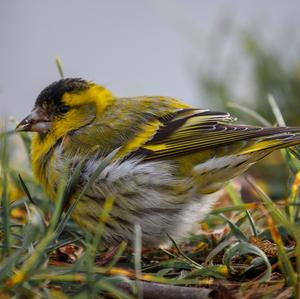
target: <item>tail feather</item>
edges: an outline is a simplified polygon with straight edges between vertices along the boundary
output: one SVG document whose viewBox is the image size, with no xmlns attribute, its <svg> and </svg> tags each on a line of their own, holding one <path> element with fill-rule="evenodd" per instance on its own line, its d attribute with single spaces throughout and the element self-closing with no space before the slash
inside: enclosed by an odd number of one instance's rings
<svg viewBox="0 0 300 299">
<path fill-rule="evenodd" d="M 300 133 L 299 133 L 295 130 L 300 130 L 300 129 L 296 128 L 291 128 L 292 132 L 290 131 L 284 132 L 286 133 L 273 134 L 257 140 L 257 142 L 250 144 L 244 148 L 241 152 L 241 154 L 248 154 L 256 152 L 268 150 L 271 151 L 279 149 L 291 147 L 300 144 Z M 297 133 L 293 133 L 294 130 Z M 287 130 L 290 128 L 286 128 Z"/>
<path fill-rule="evenodd" d="M 211 157 L 205 161 L 201 161 L 200 163 L 193 167 L 193 175 L 201 194 L 208 194 L 216 191 L 223 187 L 226 182 L 235 177 L 241 174 L 254 164 L 275 150 L 295 146 L 300 144 L 300 133 L 298 128 L 298 133 L 292 133 L 289 131 L 283 133 L 275 134 L 269 135 L 261 136 L 257 138 L 245 139 L 242 147 L 238 151 L 230 152 L 230 146 L 227 154 Z M 280 132 L 286 128 L 279 128 Z"/>
</svg>

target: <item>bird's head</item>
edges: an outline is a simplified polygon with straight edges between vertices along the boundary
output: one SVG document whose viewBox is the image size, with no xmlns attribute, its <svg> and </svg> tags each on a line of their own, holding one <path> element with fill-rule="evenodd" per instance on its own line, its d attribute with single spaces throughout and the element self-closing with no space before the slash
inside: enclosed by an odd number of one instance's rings
<svg viewBox="0 0 300 299">
<path fill-rule="evenodd" d="M 27 131 L 38 132 L 40 136 L 45 136 L 48 134 L 59 138 L 69 132 L 80 128 L 93 121 L 96 116 L 100 114 L 113 100 L 113 96 L 108 90 L 103 87 L 87 81 L 77 78 L 62 79 L 51 84 L 42 91 L 37 98 L 33 109 L 29 115 L 19 123 L 16 129 L 18 131 Z"/>
</svg>

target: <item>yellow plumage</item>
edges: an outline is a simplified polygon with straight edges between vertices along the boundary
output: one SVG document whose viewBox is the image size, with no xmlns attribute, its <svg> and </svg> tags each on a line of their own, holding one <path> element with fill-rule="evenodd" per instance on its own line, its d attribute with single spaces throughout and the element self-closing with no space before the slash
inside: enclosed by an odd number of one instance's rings
<svg viewBox="0 0 300 299">
<path fill-rule="evenodd" d="M 72 172 L 74 166 L 79 160 L 83 162 L 80 183 L 74 191 L 70 200 L 74 200 L 92 173 L 105 157 L 117 147 L 119 150 L 113 162 L 106 168 L 80 202 L 73 213 L 73 219 L 89 230 L 94 230 L 101 213 L 101 207 L 108 196 L 115 197 L 115 205 L 111 213 L 111 221 L 108 225 L 103 238 L 108 243 L 114 243 L 123 239 L 132 240 L 134 223 L 140 223 L 143 234 L 144 245 L 162 245 L 169 241 L 167 235 L 179 240 L 196 219 L 202 219 L 208 212 L 216 197 L 213 193 L 221 188 L 230 179 L 243 172 L 254 163 L 275 149 L 300 144 L 300 128 L 262 128 L 233 124 L 233 118 L 228 114 L 195 108 L 175 99 L 157 96 L 149 97 L 119 98 L 103 87 L 80 79 L 65 79 L 53 83 L 41 92 L 37 99 L 33 112 L 17 126 L 19 130 L 34 131 L 32 147 L 32 163 L 35 176 L 54 200 L 57 187 L 66 165 L 70 165 L 68 171 Z"/>
</svg>

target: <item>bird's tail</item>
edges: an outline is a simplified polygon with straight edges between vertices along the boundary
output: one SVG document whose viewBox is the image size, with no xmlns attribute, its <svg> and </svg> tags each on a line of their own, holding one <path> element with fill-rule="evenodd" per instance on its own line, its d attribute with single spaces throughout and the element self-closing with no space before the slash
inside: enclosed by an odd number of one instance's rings
<svg viewBox="0 0 300 299">
<path fill-rule="evenodd" d="M 240 141 L 241 146 L 237 149 L 229 147 L 227 155 L 222 155 L 211 158 L 204 162 L 200 163 L 193 168 L 193 173 L 201 194 L 208 194 L 220 189 L 225 183 L 236 176 L 241 174 L 246 171 L 249 167 L 269 154 L 273 151 L 279 149 L 294 146 L 300 144 L 300 128 L 289 128 L 279 127 L 277 128 L 261 128 L 261 132 L 257 131 L 255 137 L 249 138 L 245 138 Z"/>
<path fill-rule="evenodd" d="M 292 128 L 286 127 L 280 127 L 276 128 L 270 128 L 270 135 L 266 134 L 265 136 L 261 136 L 260 138 L 251 139 L 255 142 L 249 144 L 245 148 L 241 150 L 240 154 L 249 154 L 257 152 L 264 151 L 270 152 L 274 150 L 291 147 L 300 144 L 300 128 L 294 127 L 296 128 L 290 127 Z M 268 127 L 264 129 L 268 132 Z"/>
</svg>

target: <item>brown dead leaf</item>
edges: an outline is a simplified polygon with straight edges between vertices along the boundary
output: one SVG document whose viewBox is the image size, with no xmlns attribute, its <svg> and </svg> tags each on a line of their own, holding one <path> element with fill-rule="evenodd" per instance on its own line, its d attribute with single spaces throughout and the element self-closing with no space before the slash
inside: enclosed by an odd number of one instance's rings
<svg viewBox="0 0 300 299">
<path fill-rule="evenodd" d="M 278 253 L 278 249 L 276 244 L 271 242 L 268 240 L 261 240 L 253 236 L 251 237 L 250 238 L 250 243 L 256 246 L 262 250 L 268 257 L 276 257 Z"/>
<path fill-rule="evenodd" d="M 58 249 L 57 250 L 57 256 L 59 261 L 63 261 L 69 263 L 74 263 L 77 259 L 81 257 L 83 253 L 83 248 L 77 245 L 73 244 L 69 244 L 64 246 L 63 246 Z"/>
</svg>

